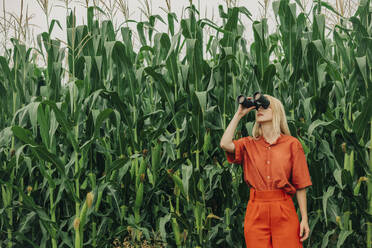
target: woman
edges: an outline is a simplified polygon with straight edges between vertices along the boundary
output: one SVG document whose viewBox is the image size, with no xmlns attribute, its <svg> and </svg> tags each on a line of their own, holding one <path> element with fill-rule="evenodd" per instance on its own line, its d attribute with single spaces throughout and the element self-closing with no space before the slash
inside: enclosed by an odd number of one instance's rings
<svg viewBox="0 0 372 248">
<path fill-rule="evenodd" d="M 256 121 L 253 128 L 252 136 L 244 137 L 237 140 L 233 140 L 234 133 L 240 119 L 256 107 L 244 108 L 241 103 L 236 113 L 226 129 L 221 139 L 220 146 L 226 152 L 227 160 L 231 163 L 242 164 L 244 173 L 244 179 L 250 188 L 250 198 L 247 206 L 244 223 L 244 235 L 247 248 L 302 248 L 302 242 L 309 237 L 309 229 L 307 211 L 306 192 L 305 188 L 312 185 L 304 152 L 301 143 L 294 137 L 290 135 L 283 106 L 279 100 L 269 95 L 264 95 L 270 102 L 268 109 L 259 107 L 256 113 Z M 301 214 L 301 224 L 299 220 L 292 199 L 296 195 Z"/>
</svg>

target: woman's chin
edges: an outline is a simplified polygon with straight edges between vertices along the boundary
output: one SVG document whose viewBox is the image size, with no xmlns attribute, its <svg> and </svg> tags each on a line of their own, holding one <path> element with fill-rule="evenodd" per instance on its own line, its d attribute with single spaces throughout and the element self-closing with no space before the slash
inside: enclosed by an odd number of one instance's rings
<svg viewBox="0 0 372 248">
<path fill-rule="evenodd" d="M 258 118 L 256 121 L 257 123 L 262 124 L 269 122 L 272 122 L 272 120 L 262 119 Z"/>
</svg>

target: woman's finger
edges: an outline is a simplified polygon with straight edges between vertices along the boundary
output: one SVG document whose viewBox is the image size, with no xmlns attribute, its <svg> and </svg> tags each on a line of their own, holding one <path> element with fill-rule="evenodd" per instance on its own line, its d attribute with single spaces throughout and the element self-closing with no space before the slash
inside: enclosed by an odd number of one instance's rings
<svg viewBox="0 0 372 248">
<path fill-rule="evenodd" d="M 256 108 L 254 107 L 256 106 L 251 106 L 253 107 L 248 108 L 248 111 L 250 111 Z"/>
<path fill-rule="evenodd" d="M 243 108 L 242 106 L 242 108 L 245 114 L 246 114 L 255 108 L 255 106 L 254 106 L 247 108 Z"/>
<path fill-rule="evenodd" d="M 308 238 L 309 234 L 309 229 L 305 228 L 304 232 L 304 236 L 299 240 L 302 242 L 304 241 Z"/>
</svg>

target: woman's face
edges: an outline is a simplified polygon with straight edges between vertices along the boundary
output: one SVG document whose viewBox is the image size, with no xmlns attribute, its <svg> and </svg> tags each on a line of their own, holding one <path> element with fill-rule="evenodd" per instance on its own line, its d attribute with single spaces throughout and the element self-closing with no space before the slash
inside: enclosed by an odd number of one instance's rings
<svg viewBox="0 0 372 248">
<path fill-rule="evenodd" d="M 256 122 L 259 123 L 271 122 L 273 118 L 273 115 L 271 106 L 270 106 L 266 109 L 265 109 L 261 106 L 256 112 Z"/>
</svg>

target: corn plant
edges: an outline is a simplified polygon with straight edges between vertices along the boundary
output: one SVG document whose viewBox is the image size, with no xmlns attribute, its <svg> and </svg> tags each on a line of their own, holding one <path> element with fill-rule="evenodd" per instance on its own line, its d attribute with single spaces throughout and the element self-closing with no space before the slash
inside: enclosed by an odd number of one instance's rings
<svg viewBox="0 0 372 248">
<path fill-rule="evenodd" d="M 11 39 L 12 46 L 0 58 L 0 159 L 1 163 L 0 246 L 15 247 L 23 245 L 35 247 L 111 247 L 121 241 L 132 247 L 141 247 L 144 243 L 157 247 L 244 247 L 243 223 L 249 191 L 244 182 L 242 167 L 227 163 L 224 152 L 219 148 L 219 140 L 236 110 L 237 95 L 261 91 L 275 96 L 282 101 L 285 107 L 291 133 L 301 141 L 305 151 L 313 184 L 308 190 L 308 211 L 311 234 L 304 247 L 372 247 L 372 186 L 371 182 L 372 162 L 372 80 L 371 9 L 369 0 L 361 1 L 355 13 L 350 17 L 339 16 L 340 22 L 329 31 L 325 10 L 338 14 L 336 9 L 322 1 L 315 1 L 311 13 L 305 12 L 300 1 L 279 0 L 271 2 L 278 28 L 269 34 L 267 19 L 253 20 L 250 12 L 233 1 L 228 1 L 228 8 L 219 5 L 220 25 L 201 17 L 191 0 L 184 18 L 171 11 L 169 0 L 165 18 L 154 14 L 147 7 L 145 21 L 130 20 L 128 15 L 124 25 L 117 27 L 112 20 L 101 20 L 104 13 L 96 0 L 91 7 L 86 0 L 86 25 L 77 25 L 75 12 L 68 9 L 66 0 L 66 41 L 52 39 L 53 27 L 61 26 L 58 20 L 48 20 L 48 30 L 38 35 L 36 47 L 27 47 L 19 37 Z M 235 138 L 250 135 L 255 116 L 249 115 L 243 119 Z M 243 37 L 248 28 L 253 30 L 254 39 L 251 44 Z M 166 32 L 159 32 L 156 26 L 160 23 L 169 25 Z M 253 21 L 251 26 L 244 26 L 241 21 L 243 16 Z M 140 48 L 136 49 L 133 42 L 135 34 L 139 38 Z M 33 50 L 46 64 L 41 66 Z M 135 31 L 130 28 L 129 21 L 135 23 Z M 123 1 L 118 5 L 128 12 Z M 206 28 L 214 31 L 206 36 Z"/>
</svg>

